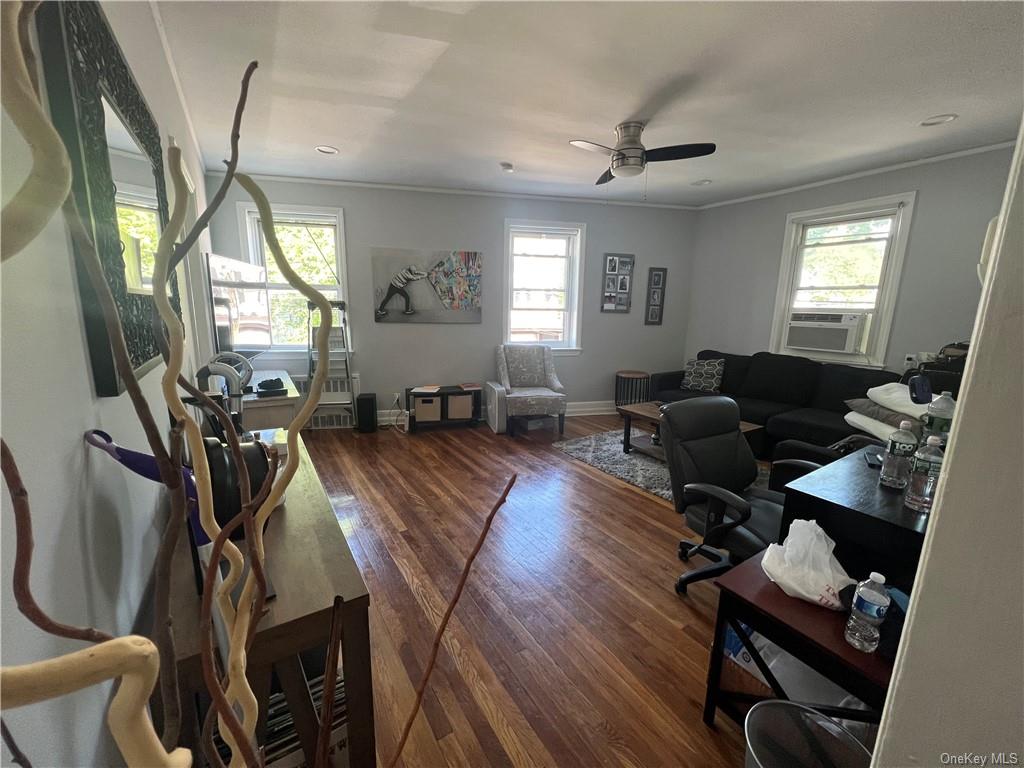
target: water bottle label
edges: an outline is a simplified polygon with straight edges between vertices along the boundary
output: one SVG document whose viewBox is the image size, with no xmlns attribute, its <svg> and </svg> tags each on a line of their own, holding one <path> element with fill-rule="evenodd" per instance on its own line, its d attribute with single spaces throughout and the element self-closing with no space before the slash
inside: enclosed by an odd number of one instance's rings
<svg viewBox="0 0 1024 768">
<path fill-rule="evenodd" d="M 911 469 L 912 473 L 925 474 L 929 477 L 934 478 L 938 478 L 941 470 L 941 461 L 935 461 L 928 458 L 923 458 L 915 456 L 912 460 L 912 465 Z"/>
<path fill-rule="evenodd" d="M 913 456 L 918 447 L 915 443 L 901 442 L 894 440 L 890 438 L 887 450 L 889 454 L 898 457 L 904 457 Z"/>
<path fill-rule="evenodd" d="M 853 604 L 853 608 L 861 613 L 873 618 L 881 620 L 885 617 L 887 611 L 888 605 L 880 605 L 869 601 L 859 594 L 854 596 Z"/>
</svg>

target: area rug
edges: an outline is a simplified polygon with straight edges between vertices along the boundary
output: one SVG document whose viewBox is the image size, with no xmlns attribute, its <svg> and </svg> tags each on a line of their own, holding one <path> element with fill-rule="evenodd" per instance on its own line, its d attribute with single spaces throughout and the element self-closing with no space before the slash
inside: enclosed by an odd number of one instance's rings
<svg viewBox="0 0 1024 768">
<path fill-rule="evenodd" d="M 626 482 L 667 500 L 672 501 L 671 483 L 667 464 L 637 451 L 626 454 L 622 451 L 623 430 L 614 430 L 558 442 L 553 445 L 574 458 Z M 768 483 L 769 465 L 765 462 L 758 462 L 758 478 L 754 485 L 766 488 Z M 635 436 L 648 434 L 634 427 L 631 433 Z"/>
<path fill-rule="evenodd" d="M 617 478 L 670 501 L 672 500 L 671 485 L 667 464 L 637 451 L 632 451 L 628 454 L 623 453 L 623 430 L 614 430 L 554 443 L 556 447 L 575 458 Z M 632 434 L 637 437 L 646 433 L 634 427 Z"/>
</svg>

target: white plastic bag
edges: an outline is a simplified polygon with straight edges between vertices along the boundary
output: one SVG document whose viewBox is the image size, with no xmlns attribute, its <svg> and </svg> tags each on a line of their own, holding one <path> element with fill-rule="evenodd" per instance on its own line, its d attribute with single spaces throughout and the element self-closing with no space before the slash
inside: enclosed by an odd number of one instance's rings
<svg viewBox="0 0 1024 768">
<path fill-rule="evenodd" d="M 783 544 L 770 544 L 762 557 L 762 567 L 767 576 L 787 594 L 838 611 L 844 610 L 839 597 L 839 591 L 856 582 L 848 576 L 833 554 L 834 542 L 815 521 L 794 520 Z"/>
</svg>

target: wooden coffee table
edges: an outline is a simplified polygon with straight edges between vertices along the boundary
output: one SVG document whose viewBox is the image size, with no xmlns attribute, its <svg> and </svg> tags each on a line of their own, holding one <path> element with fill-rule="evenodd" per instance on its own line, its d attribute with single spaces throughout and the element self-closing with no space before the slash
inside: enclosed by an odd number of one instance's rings
<svg viewBox="0 0 1024 768">
<path fill-rule="evenodd" d="M 648 455 L 665 462 L 665 453 L 660 441 L 660 421 L 661 415 L 660 408 L 664 403 L 660 401 L 649 401 L 640 403 L 619 406 L 615 409 L 624 418 L 623 452 L 629 454 L 633 449 Z M 634 420 L 651 427 L 653 431 L 652 436 L 645 435 L 633 437 L 631 433 L 632 424 Z M 741 432 L 747 433 L 763 429 L 762 425 L 741 421 L 739 425 Z"/>
</svg>

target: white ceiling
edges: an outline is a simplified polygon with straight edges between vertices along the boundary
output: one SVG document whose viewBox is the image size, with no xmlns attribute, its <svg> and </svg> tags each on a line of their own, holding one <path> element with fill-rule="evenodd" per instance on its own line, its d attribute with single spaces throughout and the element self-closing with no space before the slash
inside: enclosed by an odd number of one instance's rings
<svg viewBox="0 0 1024 768">
<path fill-rule="evenodd" d="M 249 172 L 324 179 L 638 201 L 661 203 L 699 205 L 1013 139 L 1024 108 L 1024 5 L 1018 2 L 788 3 L 441 3 L 159 2 L 169 43 L 208 168 L 221 167 L 240 76 L 249 59 L 259 59 L 242 130 L 242 167 Z M 646 175 L 593 186 L 607 164 L 602 157 L 568 146 L 575 137 L 612 145 L 614 125 L 626 119 L 647 119 L 646 146 L 714 141 L 719 151 L 708 158 L 651 164 Z M 960 119 L 939 127 L 921 128 L 923 118 L 953 111 Z M 318 144 L 336 145 L 341 154 L 323 157 L 312 150 Z M 516 174 L 501 173 L 498 163 L 513 161 Z M 691 186 L 701 178 L 714 179 L 708 187 Z"/>
</svg>

